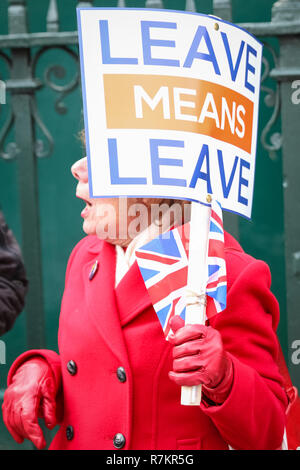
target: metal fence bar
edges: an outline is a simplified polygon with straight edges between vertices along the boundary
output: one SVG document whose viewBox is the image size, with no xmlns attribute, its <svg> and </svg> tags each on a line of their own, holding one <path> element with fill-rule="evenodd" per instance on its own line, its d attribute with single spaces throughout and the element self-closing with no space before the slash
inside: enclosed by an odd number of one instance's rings
<svg viewBox="0 0 300 470">
<path fill-rule="evenodd" d="M 50 32 L 28 33 L 19 33 L 4 35 L 0 35 L 0 48 L 27 48 L 39 46 L 46 46 L 50 45 L 54 46 L 73 45 L 78 44 L 78 35 L 77 31 L 72 31 L 68 32 L 60 32 L 54 33 Z M 300 20 L 295 20 L 293 21 L 281 21 L 270 23 L 237 23 L 238 26 L 246 30 L 255 36 L 262 38 L 263 37 L 291 37 L 296 35 L 300 35 Z"/>
<path fill-rule="evenodd" d="M 232 21 L 232 1 L 230 0 L 213 0 L 213 10 L 214 14 L 224 20 L 228 21 Z"/>
<path fill-rule="evenodd" d="M 51 32 L 43 33 L 26 33 L 3 35 L 0 36 L 0 48 L 17 48 L 24 49 L 32 47 L 54 45 L 58 46 L 78 44 L 78 35 L 77 31 L 71 32 L 59 32 L 55 34 Z"/>
<path fill-rule="evenodd" d="M 30 48 L 11 48 L 11 55 L 12 64 L 11 73 L 11 78 L 7 83 L 7 89 L 12 91 L 12 106 L 14 117 L 14 133 L 15 137 L 19 194 L 22 231 L 22 241 L 23 253 L 30 287 L 26 301 L 26 322 L 27 344 L 29 348 L 40 348 L 45 347 L 45 328 L 41 260 L 38 191 L 37 166 L 34 148 L 35 144 L 34 124 L 32 119 L 31 104 L 33 96 L 38 85 L 31 77 Z M 9 0 L 8 14 L 9 24 L 9 30 L 10 34 L 27 33 L 26 5 L 24 0 Z"/>
</svg>

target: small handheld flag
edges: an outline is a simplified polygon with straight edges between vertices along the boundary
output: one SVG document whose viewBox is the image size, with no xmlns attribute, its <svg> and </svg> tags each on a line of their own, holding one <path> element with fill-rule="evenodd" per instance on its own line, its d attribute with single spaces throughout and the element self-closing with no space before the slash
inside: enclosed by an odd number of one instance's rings
<svg viewBox="0 0 300 470">
<path fill-rule="evenodd" d="M 159 236 L 137 250 L 135 254 L 141 273 L 155 310 L 162 326 L 166 339 L 170 331 L 170 320 L 175 315 L 179 315 L 184 319 L 186 314 L 189 252 L 189 245 L 190 223 L 173 229 Z M 226 308 L 226 294 L 227 290 L 226 273 L 226 266 L 224 254 L 224 236 L 221 205 L 213 200 L 211 213 L 208 246 L 208 266 L 206 292 L 207 298 L 206 316 L 208 319 Z"/>
</svg>

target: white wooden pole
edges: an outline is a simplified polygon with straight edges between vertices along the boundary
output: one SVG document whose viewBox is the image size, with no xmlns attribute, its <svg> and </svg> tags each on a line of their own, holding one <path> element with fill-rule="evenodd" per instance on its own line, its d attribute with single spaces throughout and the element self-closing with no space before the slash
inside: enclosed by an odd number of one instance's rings
<svg viewBox="0 0 300 470">
<path fill-rule="evenodd" d="M 190 229 L 189 259 L 187 293 L 186 324 L 204 324 L 206 316 L 206 287 L 208 275 L 207 263 L 208 247 L 208 240 L 210 224 L 211 207 L 196 202 L 192 202 Z M 181 391 L 181 405 L 196 406 L 201 404 L 201 385 L 197 386 L 182 386 Z M 209 195 L 206 201 L 211 202 L 211 198 Z"/>
</svg>

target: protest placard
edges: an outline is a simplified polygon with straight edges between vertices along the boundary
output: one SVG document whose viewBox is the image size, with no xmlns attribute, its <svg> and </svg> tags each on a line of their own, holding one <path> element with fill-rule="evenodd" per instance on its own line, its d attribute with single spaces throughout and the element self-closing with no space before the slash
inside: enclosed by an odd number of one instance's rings
<svg viewBox="0 0 300 470">
<path fill-rule="evenodd" d="M 253 36 L 236 26 L 214 17 L 193 13 L 162 10 L 132 9 L 78 8 L 78 19 L 84 107 L 91 197 L 136 196 L 186 199 L 206 203 L 206 194 L 213 194 L 223 208 L 251 218 L 255 166 L 262 46 Z"/>
</svg>

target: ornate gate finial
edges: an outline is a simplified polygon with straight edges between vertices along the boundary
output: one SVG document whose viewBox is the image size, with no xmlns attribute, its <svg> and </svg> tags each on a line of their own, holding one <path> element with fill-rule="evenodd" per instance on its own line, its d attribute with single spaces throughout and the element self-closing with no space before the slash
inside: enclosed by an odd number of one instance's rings
<svg viewBox="0 0 300 470">
<path fill-rule="evenodd" d="M 193 0 L 186 0 L 186 11 L 194 12 L 198 11 L 196 9 L 195 1 Z"/>
<path fill-rule="evenodd" d="M 293 21 L 293 22 L 300 21 L 300 0 L 279 0 L 275 2 L 272 8 L 272 22 Z"/>
<path fill-rule="evenodd" d="M 57 4 L 56 0 L 50 0 L 49 5 L 47 16 L 47 31 L 50 32 L 55 32 L 59 31 L 59 16 L 58 11 Z"/>
<path fill-rule="evenodd" d="M 214 15 L 219 17 L 224 20 L 228 21 L 232 21 L 232 1 L 230 0 L 213 0 L 213 11 Z"/>
<path fill-rule="evenodd" d="M 10 34 L 15 34 L 26 33 L 28 32 L 27 11 L 25 0 L 9 0 L 8 13 L 8 30 Z"/>
<path fill-rule="evenodd" d="M 161 9 L 163 8 L 163 4 L 161 0 L 146 0 L 146 2 L 145 7 L 148 8 L 154 8 L 152 9 L 156 8 Z"/>
<path fill-rule="evenodd" d="M 77 7 L 93 7 L 93 0 L 89 1 L 79 1 Z"/>
</svg>

